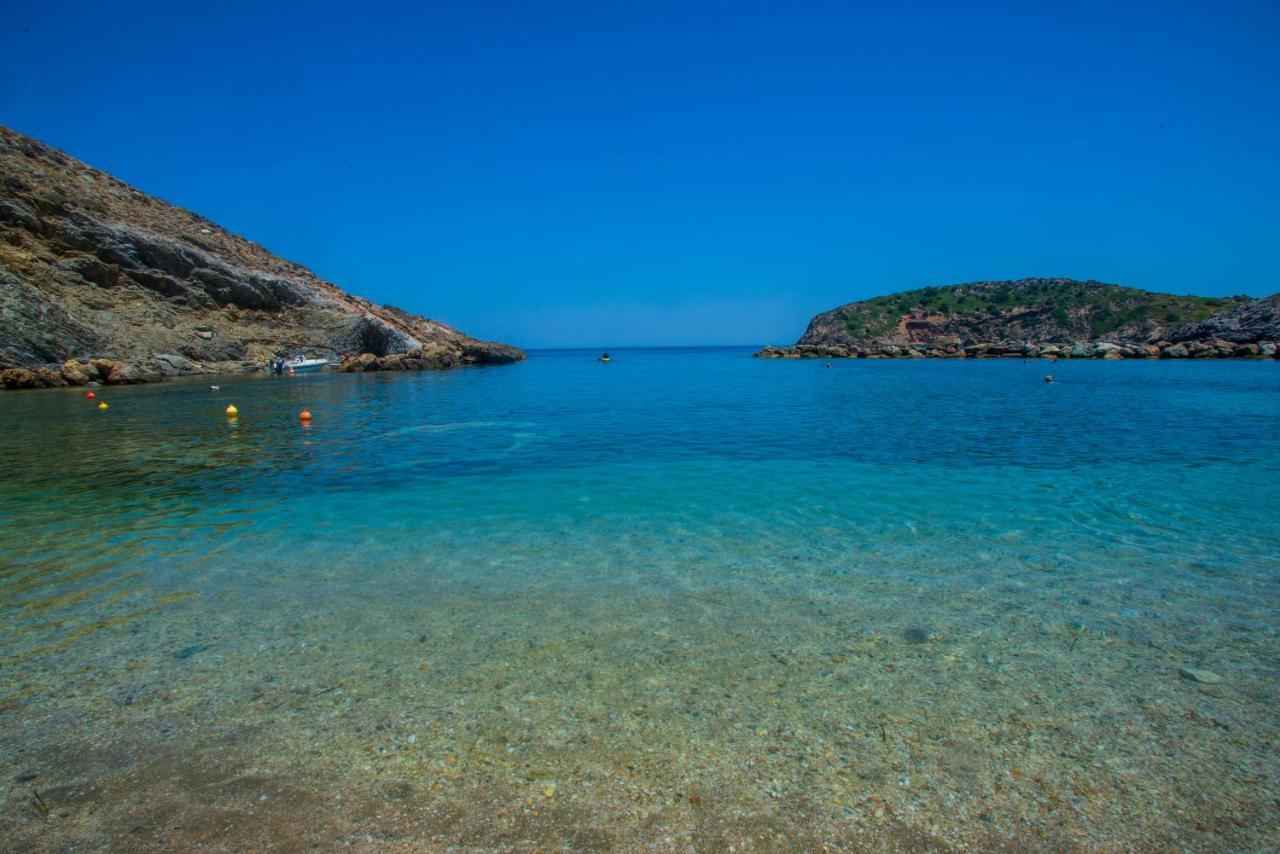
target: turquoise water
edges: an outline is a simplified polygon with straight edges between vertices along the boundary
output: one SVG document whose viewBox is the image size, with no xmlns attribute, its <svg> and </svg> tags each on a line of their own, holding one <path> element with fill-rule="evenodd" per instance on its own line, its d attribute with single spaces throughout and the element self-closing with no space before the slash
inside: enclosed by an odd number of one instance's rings
<svg viewBox="0 0 1280 854">
<path fill-rule="evenodd" d="M 230 377 L 98 390 L 104 412 L 73 390 L 0 396 L 0 615 L 0 744 L 5 759 L 0 834 L 33 845 L 255 844 L 290 838 L 507 847 L 945 846 L 1230 848 L 1276 845 L 1280 582 L 1280 363 L 1255 362 L 817 361 L 752 360 L 748 349 L 619 351 L 607 366 L 582 351 L 536 352 L 522 365 L 444 373 Z M 1184 669 L 1212 671 L 1221 681 L 1195 682 Z"/>
</svg>

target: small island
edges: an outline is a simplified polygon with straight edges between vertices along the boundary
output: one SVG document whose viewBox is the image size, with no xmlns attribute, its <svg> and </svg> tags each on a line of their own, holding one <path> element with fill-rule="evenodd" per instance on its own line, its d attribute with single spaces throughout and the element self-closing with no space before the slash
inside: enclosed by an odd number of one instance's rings
<svg viewBox="0 0 1280 854">
<path fill-rule="evenodd" d="M 923 288 L 851 303 L 817 315 L 793 347 L 766 346 L 755 355 L 761 358 L 985 358 L 994 357 L 1095 358 L 1099 359 L 1276 358 L 1280 348 L 1280 294 L 1258 299 L 1241 296 L 1222 298 L 1170 295 L 1099 282 L 1056 278 L 1030 278 L 1013 281 L 989 281 Z"/>
</svg>

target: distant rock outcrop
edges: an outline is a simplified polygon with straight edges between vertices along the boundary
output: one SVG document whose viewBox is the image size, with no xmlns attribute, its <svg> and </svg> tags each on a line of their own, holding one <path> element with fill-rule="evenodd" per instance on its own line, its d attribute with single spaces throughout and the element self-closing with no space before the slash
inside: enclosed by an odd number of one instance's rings
<svg viewBox="0 0 1280 854">
<path fill-rule="evenodd" d="M 178 374 L 240 371 L 262 367 L 276 353 L 340 359 L 367 352 L 379 358 L 405 353 L 414 370 L 512 362 L 525 358 L 515 347 L 476 340 L 444 324 L 347 294 L 336 286 L 193 213 L 168 204 L 20 133 L 0 127 L 0 371 L 4 387 L 21 388 L 88 382 L 139 382 Z M 105 372 L 89 359 L 109 360 L 120 365 Z"/>
<path fill-rule="evenodd" d="M 768 358 L 874 358 L 965 357 L 1146 358 L 1270 357 L 1276 354 L 1276 296 L 1257 301 L 1246 297 L 1216 298 L 1162 294 L 1097 282 L 1055 278 L 1035 278 L 924 288 L 852 303 L 815 316 L 795 346 L 765 348 L 756 355 Z"/>
<path fill-rule="evenodd" d="M 1252 301 L 1215 315 L 1203 321 L 1178 327 L 1170 333 L 1169 340 L 1176 342 L 1215 339 L 1239 343 L 1280 342 L 1280 293 L 1269 297 Z"/>
</svg>

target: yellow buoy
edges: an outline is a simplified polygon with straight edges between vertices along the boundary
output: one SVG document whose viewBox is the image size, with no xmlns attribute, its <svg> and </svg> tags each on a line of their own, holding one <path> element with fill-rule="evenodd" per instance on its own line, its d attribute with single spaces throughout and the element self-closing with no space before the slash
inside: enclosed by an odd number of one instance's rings
<svg viewBox="0 0 1280 854">
<path fill-rule="evenodd" d="M 109 408 L 108 404 L 105 402 L 100 402 L 97 408 L 100 410 L 105 410 Z"/>
<path fill-rule="evenodd" d="M 238 410 L 233 403 L 227 407 L 225 411 L 227 416 L 234 417 L 238 415 Z"/>
</svg>

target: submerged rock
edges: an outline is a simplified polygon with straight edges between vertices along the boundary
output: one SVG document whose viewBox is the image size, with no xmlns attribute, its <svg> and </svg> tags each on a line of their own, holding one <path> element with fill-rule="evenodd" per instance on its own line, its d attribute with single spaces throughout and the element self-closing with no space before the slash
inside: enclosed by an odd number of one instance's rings
<svg viewBox="0 0 1280 854">
<path fill-rule="evenodd" d="M 1217 684 L 1223 682 L 1223 677 L 1211 671 L 1203 669 L 1187 668 L 1181 668 L 1178 673 L 1184 678 L 1202 684 Z"/>
<path fill-rule="evenodd" d="M 903 641 L 909 644 L 921 644 L 927 642 L 930 637 L 930 632 L 924 628 L 916 627 L 911 627 L 904 630 L 901 635 Z"/>
<path fill-rule="evenodd" d="M 211 644 L 195 644 L 190 646 L 186 647 L 174 654 L 174 658 L 180 660 L 184 660 L 192 657 L 210 648 Z"/>
</svg>

